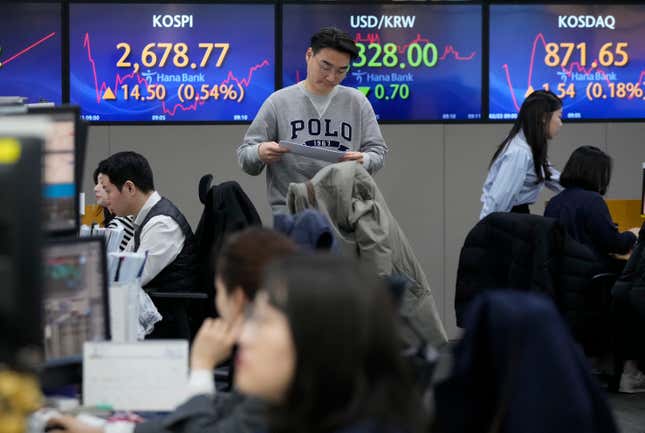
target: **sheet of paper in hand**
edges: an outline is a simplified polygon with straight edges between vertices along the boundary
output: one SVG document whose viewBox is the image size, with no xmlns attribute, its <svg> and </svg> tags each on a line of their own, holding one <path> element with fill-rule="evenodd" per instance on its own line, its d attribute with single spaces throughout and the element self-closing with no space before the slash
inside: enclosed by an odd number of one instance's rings
<svg viewBox="0 0 645 433">
<path fill-rule="evenodd" d="M 309 146 L 285 140 L 280 140 L 279 145 L 286 148 L 291 152 L 295 154 L 305 156 L 311 158 L 334 163 L 339 162 L 345 153 L 344 151 L 333 150 L 323 147 L 313 146 Z"/>
</svg>

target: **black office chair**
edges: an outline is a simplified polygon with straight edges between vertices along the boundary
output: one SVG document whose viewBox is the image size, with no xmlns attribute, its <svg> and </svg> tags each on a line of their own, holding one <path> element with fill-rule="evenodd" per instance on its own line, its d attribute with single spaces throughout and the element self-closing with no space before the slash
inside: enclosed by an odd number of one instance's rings
<svg viewBox="0 0 645 433">
<path fill-rule="evenodd" d="M 218 317 L 215 305 L 215 291 L 214 282 L 216 270 L 216 260 L 226 238 L 230 234 L 244 229 L 251 226 L 261 226 L 262 223 L 256 208 L 237 182 L 230 181 L 219 184 L 213 184 L 213 174 L 206 174 L 200 178 L 198 185 L 198 197 L 204 208 L 195 232 L 197 264 L 196 289 L 194 294 L 198 293 L 201 297 L 194 309 L 188 308 L 191 332 L 196 333 L 206 317 Z M 223 385 L 223 389 L 230 389 L 232 385 L 232 378 L 230 374 L 230 362 L 226 361 L 215 370 L 214 377 L 219 387 Z"/>
<path fill-rule="evenodd" d="M 468 306 L 476 296 L 487 290 L 502 289 L 510 289 L 539 292 L 552 295 L 556 292 L 557 258 L 562 248 L 564 232 L 556 220 L 535 215 L 501 212 L 496 212 L 489 215 L 480 221 L 470 230 L 461 249 L 457 273 L 455 300 L 455 311 L 458 326 L 463 327 L 463 319 Z"/>
<path fill-rule="evenodd" d="M 196 292 L 171 292 L 148 289 L 146 292 L 160 312 L 165 318 L 166 322 L 162 321 L 157 323 L 153 331 L 145 338 L 150 339 L 187 339 L 191 344 L 199 327 L 195 327 L 194 323 L 198 313 L 204 310 L 208 298 L 205 294 Z"/>
<path fill-rule="evenodd" d="M 610 291 L 617 275 L 603 273 L 594 253 L 586 246 L 569 237 L 559 223 L 554 219 L 540 216 L 509 213 L 493 213 L 476 224 L 467 236 L 462 249 L 457 274 L 455 305 L 458 326 L 462 326 L 464 313 L 471 302 L 477 295 L 489 290 L 500 289 L 540 292 L 552 297 L 574 336 L 590 356 L 605 353 L 610 347 Z"/>
</svg>

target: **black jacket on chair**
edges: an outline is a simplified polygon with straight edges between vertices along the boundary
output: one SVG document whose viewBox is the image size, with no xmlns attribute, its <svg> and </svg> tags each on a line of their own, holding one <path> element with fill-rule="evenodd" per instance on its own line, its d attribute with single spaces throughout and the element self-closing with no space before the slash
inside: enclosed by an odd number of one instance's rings
<svg viewBox="0 0 645 433">
<path fill-rule="evenodd" d="M 224 182 L 218 185 L 211 185 L 213 175 L 206 175 L 201 178 L 199 186 L 199 199 L 205 206 L 195 233 L 198 270 L 198 290 L 209 295 L 209 306 L 213 306 L 215 262 L 217 256 L 227 235 L 251 226 L 261 226 L 262 223 L 256 208 L 237 182 L 231 181 Z M 212 310 L 209 315 L 215 315 Z"/>
<path fill-rule="evenodd" d="M 543 292 L 554 295 L 555 257 L 560 253 L 564 233 L 555 220 L 534 215 L 499 212 L 490 214 L 480 221 L 468 234 L 461 251 L 457 275 L 455 305 L 458 326 L 463 326 L 463 315 L 465 307 L 476 295 L 484 290 L 494 288 L 507 288 Z"/>
<path fill-rule="evenodd" d="M 455 307 L 458 326 L 463 327 L 463 316 L 467 306 L 477 294 L 490 289 L 512 289 L 544 293 L 553 298 L 577 338 L 582 338 L 589 326 L 589 302 L 591 278 L 597 273 L 598 265 L 592 250 L 568 237 L 557 220 L 536 215 L 509 213 L 493 213 L 480 221 L 468 234 L 461 251 L 456 284 Z"/>
</svg>

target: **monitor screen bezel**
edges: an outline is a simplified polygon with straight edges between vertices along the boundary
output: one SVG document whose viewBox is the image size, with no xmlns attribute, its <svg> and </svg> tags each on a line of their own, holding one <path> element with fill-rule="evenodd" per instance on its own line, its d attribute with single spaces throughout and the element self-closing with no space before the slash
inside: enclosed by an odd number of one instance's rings
<svg viewBox="0 0 645 433">
<path fill-rule="evenodd" d="M 63 105 L 59 106 L 49 106 L 27 107 L 27 111 L 26 115 L 39 115 L 50 116 L 52 122 L 55 122 L 55 116 L 61 114 L 66 115 L 72 113 L 74 118 L 74 133 L 75 137 L 74 142 L 74 163 L 75 167 L 74 174 L 74 182 L 76 191 L 74 199 L 75 207 L 75 220 L 73 228 L 56 230 L 48 229 L 47 233 L 54 236 L 60 236 L 75 235 L 79 233 L 80 227 L 80 202 L 79 195 L 82 190 L 82 181 L 83 175 L 87 134 L 87 130 L 80 118 L 80 107 L 69 105 Z"/>
</svg>

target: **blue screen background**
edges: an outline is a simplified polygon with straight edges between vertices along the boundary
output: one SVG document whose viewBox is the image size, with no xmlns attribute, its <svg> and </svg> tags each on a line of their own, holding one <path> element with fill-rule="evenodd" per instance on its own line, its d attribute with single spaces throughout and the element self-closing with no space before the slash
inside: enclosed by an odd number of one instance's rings
<svg viewBox="0 0 645 433">
<path fill-rule="evenodd" d="M 32 3 L 26 4 L 9 3 L 0 5 L 0 46 L 3 50 L 0 54 L 0 96 L 26 96 L 28 103 L 44 101 L 60 104 L 62 100 L 61 63 L 61 8 L 59 4 L 45 3 Z"/>
<path fill-rule="evenodd" d="M 645 101 L 643 97 L 623 98 L 611 98 L 608 83 L 642 83 L 645 67 L 645 6 L 631 5 L 492 5 L 490 13 L 489 118 L 495 119 L 515 117 L 528 89 L 540 89 L 547 82 L 551 91 L 556 91 L 560 83 L 566 90 L 570 84 L 574 84 L 575 96 L 563 96 L 563 118 L 598 119 L 645 118 Z M 550 67 L 545 64 L 546 45 L 550 42 L 579 44 L 586 41 L 586 63 L 582 66 L 580 52 L 575 49 L 567 65 Z M 601 28 L 559 28 L 559 15 L 615 16 L 615 29 Z M 614 43 L 611 49 L 615 54 L 616 42 L 628 42 L 629 62 L 624 67 L 592 65 L 593 61 L 598 59 L 601 47 L 608 42 Z M 602 96 L 588 100 L 587 87 L 599 82 L 603 89 Z M 558 53 L 562 57 L 564 53 L 561 48 Z"/>
<path fill-rule="evenodd" d="M 70 4 L 70 103 L 80 105 L 84 119 L 95 121 L 251 121 L 262 103 L 275 89 L 275 73 L 274 6 L 269 4 L 259 5 L 199 4 Z M 142 49 L 151 42 L 162 43 L 185 43 L 188 47 L 189 65 L 180 69 L 173 65 L 174 50 L 170 55 L 165 66 L 147 68 L 141 64 Z M 184 73 L 194 77 L 203 74 L 204 81 L 191 82 L 198 94 L 202 85 L 232 85 L 237 95 L 244 95 L 242 101 L 227 99 L 187 100 L 181 101 L 178 95 L 179 85 L 189 83 L 182 78 Z M 163 84 L 166 88 L 166 99 L 140 100 L 133 98 L 125 100 L 121 86 L 125 84 L 131 87 L 139 83 L 143 95 L 149 84 Z M 153 27 L 153 18 L 155 14 L 168 15 L 193 15 L 193 27 L 173 28 Z M 215 66 L 221 50 L 214 48 L 206 67 L 199 66 L 205 50 L 199 47 L 199 43 L 230 43 L 230 48 L 221 66 Z M 129 43 L 132 49 L 128 59 L 133 64 L 129 69 L 115 66 L 125 51 L 116 47 L 119 42 Z M 161 74 L 182 76 L 180 82 L 157 82 Z M 109 87 L 115 94 L 117 100 L 107 100 L 102 97 Z M 160 62 L 164 49 L 156 46 L 154 50 Z M 140 63 L 139 72 L 134 71 L 134 62 Z"/>
<path fill-rule="evenodd" d="M 401 121 L 480 119 L 482 111 L 481 90 L 482 46 L 481 5 L 419 5 L 371 4 L 353 5 L 326 4 L 308 5 L 286 4 L 283 10 L 283 63 L 282 74 L 284 86 L 293 84 L 306 77 L 305 53 L 313 33 L 324 26 L 335 26 L 347 32 L 358 42 L 380 41 L 381 45 L 394 42 L 402 52 L 398 54 L 397 64 L 391 67 L 352 67 L 341 84 L 352 87 L 370 87 L 367 96 L 380 120 Z M 376 94 L 376 86 L 380 83 L 368 81 L 368 74 L 391 75 L 392 73 L 404 75 L 411 74 L 412 80 L 399 81 L 395 84 L 408 84 L 410 96 L 406 99 L 388 97 L 392 94 L 390 86 L 393 82 L 381 82 L 385 87 L 385 94 L 379 99 Z M 387 28 L 383 21 L 380 27 L 352 26 L 352 17 L 360 15 L 385 16 L 415 16 L 414 27 L 400 28 Z M 406 46 L 416 41 L 423 47 L 429 41 L 437 45 L 438 61 L 434 67 L 426 67 L 423 63 L 418 67 L 413 67 L 408 63 Z M 367 49 L 368 60 L 374 56 L 375 50 Z M 377 59 L 383 61 L 383 54 Z"/>
</svg>

